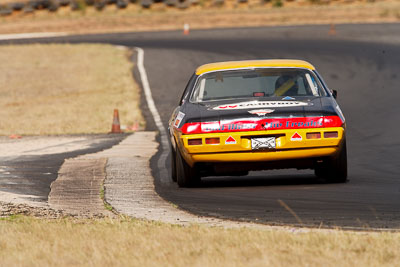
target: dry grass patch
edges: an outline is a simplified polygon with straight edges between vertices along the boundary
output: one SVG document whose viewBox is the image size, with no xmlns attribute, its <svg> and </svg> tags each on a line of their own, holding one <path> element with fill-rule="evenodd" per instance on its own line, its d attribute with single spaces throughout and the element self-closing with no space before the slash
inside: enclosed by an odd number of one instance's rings
<svg viewBox="0 0 400 267">
<path fill-rule="evenodd" d="M 199 5 L 191 7 L 185 10 L 180 10 L 166 7 L 164 3 L 154 3 L 150 9 L 144 9 L 138 4 L 132 4 L 123 10 L 119 10 L 113 5 L 109 5 L 101 12 L 96 11 L 92 6 L 80 11 L 71 12 L 69 7 L 60 8 L 57 13 L 50 13 L 46 10 L 36 11 L 33 15 L 18 14 L 0 19 L 0 33 L 45 32 L 92 33 L 105 32 L 142 31 L 182 29 L 184 23 L 189 23 L 192 29 L 199 29 L 233 27 L 243 27 L 275 25 L 323 24 L 338 23 L 362 23 L 395 22 L 400 21 L 400 4 L 399 0 L 361 1 L 335 1 L 328 5 L 314 5 L 309 1 L 284 1 L 283 7 L 274 7 L 274 3 L 279 2 L 274 0 L 262 2 L 258 0 L 251 1 L 247 4 L 237 4 L 236 0 L 227 0 L 224 6 L 211 6 L 213 1 L 200 1 Z"/>
<path fill-rule="evenodd" d="M 108 45 L 85 44 L 81 45 L 65 45 L 52 44 L 42 45 L 0 46 L 0 116 L 0 135 L 19 134 L 67 134 L 90 133 L 105 133 L 111 130 L 112 117 L 114 108 L 119 108 L 121 123 L 127 125 L 131 125 L 135 122 L 143 122 L 139 107 L 139 96 L 138 87 L 134 82 L 131 72 L 132 64 L 128 58 L 128 51 Z"/>
<path fill-rule="evenodd" d="M 95 266 L 264 266 L 286 266 L 290 265 L 301 266 L 394 266 L 400 262 L 400 233 L 355 233 L 339 231 L 326 232 L 292 233 L 286 231 L 245 229 L 228 229 L 198 226 L 185 227 L 126 219 L 111 219 L 74 221 L 70 219 L 58 220 L 42 220 L 25 217 L 15 217 L 13 218 L 0 220 L 0 265 L 5 266 L 15 265 L 24 266 L 72 266 L 88 265 Z"/>
</svg>

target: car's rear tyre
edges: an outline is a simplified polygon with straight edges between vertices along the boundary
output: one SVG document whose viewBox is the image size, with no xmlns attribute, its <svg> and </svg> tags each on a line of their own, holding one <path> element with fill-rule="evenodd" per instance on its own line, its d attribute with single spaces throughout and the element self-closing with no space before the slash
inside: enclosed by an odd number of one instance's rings
<svg viewBox="0 0 400 267">
<path fill-rule="evenodd" d="M 342 183 L 346 182 L 347 180 L 347 154 L 346 141 L 345 141 L 338 155 L 334 158 L 329 159 L 329 160 L 322 165 L 315 168 L 315 174 L 318 178 L 322 178 L 328 180 L 329 182 Z"/>
<path fill-rule="evenodd" d="M 171 153 L 170 157 L 171 157 L 170 161 L 171 173 L 171 178 L 173 182 L 177 182 L 177 178 L 176 165 L 176 153 L 172 145 L 170 145 L 170 149 Z"/>
<path fill-rule="evenodd" d="M 179 187 L 193 187 L 197 185 L 200 181 L 200 176 L 195 168 L 189 166 L 181 155 L 181 154 L 178 148 L 175 154 L 176 154 L 176 174 L 177 182 Z"/>
</svg>

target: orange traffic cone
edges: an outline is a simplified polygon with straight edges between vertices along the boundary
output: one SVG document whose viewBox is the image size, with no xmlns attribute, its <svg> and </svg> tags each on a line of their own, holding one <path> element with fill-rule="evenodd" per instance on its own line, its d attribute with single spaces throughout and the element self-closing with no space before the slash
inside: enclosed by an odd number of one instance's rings
<svg viewBox="0 0 400 267">
<path fill-rule="evenodd" d="M 190 25 L 187 23 L 186 22 L 183 26 L 183 34 L 185 35 L 189 35 L 190 31 Z"/>
<path fill-rule="evenodd" d="M 127 130 L 132 131 L 137 131 L 139 128 L 139 123 L 135 122 L 135 123 L 127 127 Z"/>
<path fill-rule="evenodd" d="M 111 133 L 122 133 L 120 126 L 119 115 L 118 109 L 114 109 L 114 113 L 112 127 Z"/>
<path fill-rule="evenodd" d="M 329 35 L 336 35 L 336 31 L 335 24 L 331 24 L 330 26 Z"/>
</svg>

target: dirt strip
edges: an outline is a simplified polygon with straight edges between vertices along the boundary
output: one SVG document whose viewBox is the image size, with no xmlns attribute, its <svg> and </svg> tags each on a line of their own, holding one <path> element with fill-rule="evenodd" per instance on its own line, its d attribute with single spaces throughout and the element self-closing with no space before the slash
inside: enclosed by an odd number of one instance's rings
<svg viewBox="0 0 400 267">
<path fill-rule="evenodd" d="M 93 159 L 77 158 L 75 159 L 67 159 L 59 170 L 58 177 L 51 185 L 51 191 L 49 195 L 49 206 L 56 210 L 63 210 L 70 214 L 75 214 L 86 217 L 100 217 L 113 215 L 112 213 L 104 208 L 103 200 L 100 197 L 100 193 L 105 175 L 105 168 L 107 159 L 103 158 Z"/>
</svg>

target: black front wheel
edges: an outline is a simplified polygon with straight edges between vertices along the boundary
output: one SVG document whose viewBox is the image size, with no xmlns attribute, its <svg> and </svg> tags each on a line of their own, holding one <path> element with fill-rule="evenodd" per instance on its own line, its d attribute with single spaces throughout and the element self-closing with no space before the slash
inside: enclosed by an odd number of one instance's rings
<svg viewBox="0 0 400 267">
<path fill-rule="evenodd" d="M 175 154 L 176 154 L 176 176 L 179 187 L 193 187 L 197 185 L 200 181 L 200 176 L 197 171 L 195 167 L 191 167 L 184 159 L 181 155 L 181 154 L 178 148 Z"/>
<path fill-rule="evenodd" d="M 316 167 L 315 170 L 315 175 L 319 178 L 323 178 L 331 182 L 340 183 L 345 183 L 347 180 L 347 154 L 346 141 L 345 141 L 338 155 L 335 157 L 328 160 L 320 166 Z"/>
</svg>

